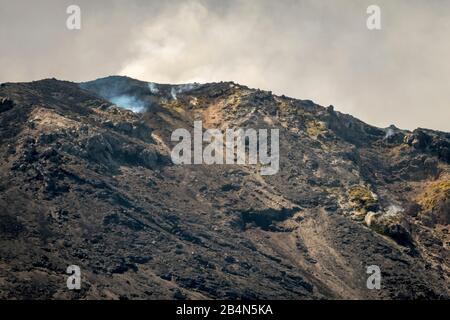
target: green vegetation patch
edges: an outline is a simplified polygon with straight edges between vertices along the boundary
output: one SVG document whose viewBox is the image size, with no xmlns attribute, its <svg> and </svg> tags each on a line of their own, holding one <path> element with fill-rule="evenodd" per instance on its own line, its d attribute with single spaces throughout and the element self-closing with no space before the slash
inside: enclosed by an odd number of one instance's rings
<svg viewBox="0 0 450 320">
<path fill-rule="evenodd" d="M 355 207 L 355 208 L 364 213 L 367 213 L 368 211 L 372 211 L 376 212 L 379 208 L 378 199 L 376 195 L 367 187 L 362 185 L 357 185 L 350 188 L 349 193 L 349 198 L 352 203 Z"/>
</svg>

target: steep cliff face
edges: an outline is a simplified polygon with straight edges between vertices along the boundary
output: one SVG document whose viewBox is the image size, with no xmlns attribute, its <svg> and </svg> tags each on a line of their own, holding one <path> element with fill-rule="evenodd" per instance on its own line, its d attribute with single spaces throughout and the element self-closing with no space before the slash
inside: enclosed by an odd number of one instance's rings
<svg viewBox="0 0 450 320">
<path fill-rule="evenodd" d="M 422 129 L 410 132 L 392 127 L 381 129 L 307 100 L 298 100 L 228 82 L 204 84 L 167 85 L 144 82 L 124 77 L 110 77 L 79 84 L 50 79 L 28 83 L 7 83 L 0 86 L 0 298 L 187 298 L 274 299 L 365 298 L 382 299 L 449 298 L 449 232 L 450 134 Z M 171 133 L 180 127 L 191 131 L 195 120 L 201 120 L 204 129 L 251 128 L 280 129 L 280 168 L 276 175 L 261 175 L 259 165 L 173 165 L 169 154 L 176 143 L 171 141 Z M 82 272 L 82 290 L 67 290 L 65 272 L 68 265 L 79 265 Z M 368 290 L 366 267 L 378 265 L 382 272 L 382 289 Z"/>
</svg>

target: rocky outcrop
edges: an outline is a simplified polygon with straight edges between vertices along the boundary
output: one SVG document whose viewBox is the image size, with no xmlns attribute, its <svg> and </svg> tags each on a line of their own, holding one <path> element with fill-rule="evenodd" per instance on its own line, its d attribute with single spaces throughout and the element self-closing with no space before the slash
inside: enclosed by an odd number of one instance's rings
<svg viewBox="0 0 450 320">
<path fill-rule="evenodd" d="M 448 134 L 424 129 L 409 132 L 395 127 L 376 128 L 330 107 L 325 108 L 307 100 L 298 100 L 229 82 L 182 85 L 152 84 L 124 77 L 110 77 L 80 84 L 53 79 L 0 86 L 1 107 L 0 112 L 0 299 L 175 299 L 429 299 L 448 298 L 449 187 Z M 261 176 L 258 165 L 175 165 L 170 161 L 171 133 L 178 128 L 192 130 L 193 120 L 201 120 L 210 128 L 276 128 L 280 130 L 280 171 L 273 176 Z M 83 276 L 82 289 L 78 291 L 65 290 L 66 267 L 75 264 L 81 267 Z M 383 290 L 367 290 L 367 267 L 375 264 L 381 268 Z M 130 96 L 144 105 L 143 112 L 136 113 L 113 104 L 118 95 Z"/>
<path fill-rule="evenodd" d="M 405 136 L 404 141 L 407 144 L 418 150 L 436 155 L 445 162 L 450 163 L 450 134 L 443 133 L 439 135 L 429 130 L 420 129 L 416 129 L 411 133 Z"/>
<path fill-rule="evenodd" d="M 400 212 L 391 211 L 385 212 L 368 212 L 366 216 L 364 221 L 366 225 L 375 231 L 383 235 L 385 235 L 391 238 L 401 245 L 406 246 L 413 246 L 413 243 L 410 231 L 410 227 L 407 221 Z"/>
<path fill-rule="evenodd" d="M 0 113 L 3 112 L 10 110 L 13 108 L 14 104 L 12 100 L 8 98 L 2 97 L 0 97 Z"/>
</svg>

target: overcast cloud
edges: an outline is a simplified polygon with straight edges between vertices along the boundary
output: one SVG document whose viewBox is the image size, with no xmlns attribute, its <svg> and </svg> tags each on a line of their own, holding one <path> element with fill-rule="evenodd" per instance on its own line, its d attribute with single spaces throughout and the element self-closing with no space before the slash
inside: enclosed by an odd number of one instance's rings
<svg viewBox="0 0 450 320">
<path fill-rule="evenodd" d="M 371 124 L 383 127 L 394 124 L 402 128 L 426 127 L 450 132 L 450 0 L 391 0 L 387 1 L 343 0 L 305 0 L 267 1 L 261 0 L 199 1 L 105 1 L 59 1 L 14 1 L 0 0 L 0 82 L 35 80 L 50 77 L 74 81 L 83 81 L 114 74 L 121 74 L 148 81 L 168 83 L 204 82 L 232 80 L 239 83 L 302 99 L 309 99 L 326 106 L 332 103 L 337 110 L 351 114 Z M 366 7 L 371 4 L 378 4 L 382 11 L 382 30 L 372 32 L 366 28 Z M 78 31 L 69 31 L 66 27 L 66 7 L 74 3 L 81 7 L 82 28 Z"/>
</svg>

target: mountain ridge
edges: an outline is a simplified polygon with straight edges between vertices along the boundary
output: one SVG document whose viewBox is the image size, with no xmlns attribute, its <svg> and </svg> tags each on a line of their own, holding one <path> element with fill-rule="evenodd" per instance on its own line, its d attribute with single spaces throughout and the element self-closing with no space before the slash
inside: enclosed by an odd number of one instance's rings
<svg viewBox="0 0 450 320">
<path fill-rule="evenodd" d="M 124 77 L 109 77 L 79 84 L 51 79 L 28 83 L 5 83 L 0 85 L 0 122 L 2 182 L 0 186 L 1 229 L 0 296 L 6 298 L 173 298 L 287 299 L 360 298 L 387 299 L 448 298 L 448 251 L 450 134 L 426 129 L 401 130 L 391 126 L 383 129 L 371 126 L 351 116 L 315 104 L 309 100 L 293 99 L 229 82 L 195 85 L 169 85 L 149 83 Z M 256 168 L 248 165 L 212 166 L 205 165 L 175 166 L 170 161 L 171 133 L 176 128 L 192 129 L 193 120 L 202 120 L 205 128 L 280 128 L 280 172 L 273 176 L 260 176 Z M 65 289 L 65 268 L 72 264 L 79 264 L 86 279 L 80 292 Z M 382 290 L 369 290 L 366 286 L 366 266 L 379 265 L 383 273 Z M 116 107 L 111 101 L 129 103 L 143 111 L 136 113 Z"/>
</svg>

